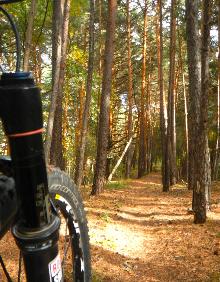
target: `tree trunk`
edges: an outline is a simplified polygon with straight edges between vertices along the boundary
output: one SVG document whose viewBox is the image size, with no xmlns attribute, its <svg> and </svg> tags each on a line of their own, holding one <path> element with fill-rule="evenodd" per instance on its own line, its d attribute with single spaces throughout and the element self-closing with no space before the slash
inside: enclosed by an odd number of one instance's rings
<svg viewBox="0 0 220 282">
<path fill-rule="evenodd" d="M 95 6 L 94 0 L 90 0 L 90 14 L 89 35 L 89 50 L 88 69 L 87 73 L 86 92 L 86 97 L 83 115 L 82 128 L 81 135 L 80 146 L 78 146 L 78 149 L 76 159 L 75 181 L 76 185 L 79 187 L 81 186 L 83 174 L 83 167 L 85 151 L 87 135 L 88 126 L 89 112 L 91 102 L 92 86 L 93 69 L 94 59 L 94 4 Z"/>
<path fill-rule="evenodd" d="M 82 130 L 83 114 L 83 110 L 85 106 L 84 104 L 85 96 L 85 87 L 84 82 L 82 82 L 79 91 L 78 97 L 76 108 L 76 117 L 77 119 L 75 129 L 75 140 L 76 156 L 77 154 L 78 149 L 80 146 L 80 135 Z"/>
<path fill-rule="evenodd" d="M 108 9 L 107 28 L 106 33 L 105 52 L 104 67 L 102 85 L 102 89 L 100 111 L 99 117 L 98 140 L 97 149 L 96 164 L 95 168 L 93 184 L 92 189 L 92 195 L 100 193 L 103 189 L 104 184 L 106 180 L 105 176 L 107 157 L 108 142 L 109 122 L 110 100 L 111 91 L 112 73 L 113 60 L 114 48 L 114 40 L 116 20 L 117 0 L 108 0 Z"/>
<path fill-rule="evenodd" d="M 70 8 L 70 0 L 65 0 L 63 11 L 62 22 L 62 32 L 61 30 L 62 37 L 61 56 L 58 89 L 55 114 L 52 138 L 50 153 L 50 163 L 64 170 L 65 164 L 63 153 L 62 135 L 63 121 L 62 116 L 63 118 L 63 108 L 62 104 L 63 100 L 64 84 L 65 71 L 66 61 L 67 48 L 68 42 L 69 18 Z"/>
<path fill-rule="evenodd" d="M 187 30 L 188 33 L 187 40 L 189 68 L 189 87 L 190 109 L 189 113 L 190 137 L 191 137 L 189 141 L 197 145 L 192 148 L 192 143 L 191 144 L 191 153 L 193 153 L 193 166 L 189 169 L 193 169 L 191 183 L 193 190 L 193 200 L 194 222 L 197 223 L 204 223 L 206 220 L 206 212 L 208 207 L 209 199 L 210 175 L 210 163 L 207 132 L 208 130 L 207 122 L 208 118 L 208 104 L 209 70 L 209 52 L 210 30 L 210 23 L 211 1 L 207 0 L 203 0 L 202 24 L 201 57 L 201 72 L 200 69 L 200 54 L 199 52 L 200 48 L 198 32 L 198 2 L 186 0 Z"/>
<path fill-rule="evenodd" d="M 55 112 L 56 111 L 57 99 L 59 91 L 60 68 L 61 63 L 62 47 L 62 36 L 63 16 L 64 4 L 65 0 L 54 0 L 53 3 L 53 15 L 52 38 L 52 91 L 48 120 L 46 133 L 45 152 L 45 158 L 48 163 L 50 162 L 50 152 L 54 122 Z"/>
<path fill-rule="evenodd" d="M 146 172 L 149 173 L 150 173 L 151 167 L 151 155 L 152 151 L 151 149 L 152 137 L 151 114 L 150 110 L 151 98 L 151 79 L 152 81 L 151 73 L 149 72 L 147 81 L 146 98 L 146 127 L 145 125 L 146 131 Z M 151 65 L 151 58 L 149 61 L 149 65 Z"/>
<path fill-rule="evenodd" d="M 214 160 L 213 164 L 212 175 L 213 180 L 217 180 L 218 178 L 219 167 L 220 149 L 220 0 L 218 0 L 218 84 L 217 103 L 217 133 L 216 144 Z"/>
<path fill-rule="evenodd" d="M 188 183 L 189 189 L 193 189 L 194 185 L 194 181 L 196 173 L 195 158 L 196 158 L 195 153 L 196 136 L 198 131 L 200 111 L 201 82 L 201 71 L 200 64 L 201 66 L 200 51 L 200 40 L 199 36 L 198 15 L 199 12 L 198 7 L 198 0 L 194 1 L 186 0 L 186 23 L 187 45 L 188 64 L 189 76 L 189 105 L 188 114 L 189 136 L 189 168 Z"/>
<path fill-rule="evenodd" d="M 208 0 L 203 0 L 202 30 L 201 32 L 202 36 L 201 45 L 201 84 L 200 115 L 200 119 L 198 136 L 198 140 L 196 148 L 197 158 L 196 157 L 197 177 L 194 189 L 194 201 L 193 199 L 194 205 L 193 209 L 194 211 L 194 223 L 204 223 L 206 220 L 206 212 L 209 207 L 209 197 L 211 180 L 210 159 L 208 143 L 208 111 L 209 77 L 209 55 L 210 33 L 210 25 L 211 9 L 212 1 Z"/>
<path fill-rule="evenodd" d="M 141 88 L 140 117 L 140 121 L 139 142 L 139 148 L 138 169 L 138 178 L 142 177 L 144 174 L 146 170 L 146 140 L 145 119 L 145 107 L 146 77 L 146 67 L 147 37 L 147 4 L 145 0 L 144 17 L 144 24 L 143 39 L 142 60 L 142 83 Z"/>
<path fill-rule="evenodd" d="M 167 144 L 167 129 L 165 119 L 166 114 L 165 113 L 166 109 L 165 108 L 165 98 L 163 88 L 163 43 L 162 22 L 162 0 L 158 0 L 157 5 L 157 12 L 158 16 L 157 27 L 157 49 L 158 71 L 158 80 L 160 95 L 160 125 L 161 137 L 162 159 L 162 176 L 163 190 L 164 192 L 169 191 L 170 180 L 169 179 L 169 169 L 168 171 L 169 165 L 167 147 L 166 142 Z"/>
<path fill-rule="evenodd" d="M 31 49 L 32 36 L 33 32 L 33 27 L 34 19 L 36 14 L 37 0 L 32 0 L 31 3 L 29 12 L 28 17 L 28 22 L 26 31 L 25 35 L 24 52 L 24 57 L 23 68 L 25 72 L 28 72 L 29 70 L 29 60 Z"/>
<path fill-rule="evenodd" d="M 189 173 L 189 147 L 188 134 L 189 136 L 188 129 L 188 108 L 187 101 L 186 90 L 185 75 L 183 72 L 182 75 L 183 90 L 184 96 L 184 105 L 185 121 L 185 130 L 186 146 L 186 179 L 188 179 Z"/>
<path fill-rule="evenodd" d="M 116 164 L 111 173 L 108 177 L 108 181 L 111 181 L 113 176 L 120 164 L 123 159 L 123 158 L 125 155 L 131 144 L 133 137 L 132 135 L 131 137 L 127 144 L 126 145 L 124 150 L 122 154 Z"/>
<path fill-rule="evenodd" d="M 127 0 L 127 38 L 128 58 L 128 123 L 127 127 L 128 133 L 128 139 L 129 141 L 132 135 L 133 125 L 132 113 L 133 99 L 133 72 L 132 68 L 131 51 L 131 25 L 130 6 L 130 0 Z M 126 164 L 125 177 L 128 178 L 130 177 L 131 169 L 132 154 L 132 150 L 131 145 L 128 149 L 127 153 Z"/>
<path fill-rule="evenodd" d="M 168 146 L 170 170 L 170 184 L 172 185 L 176 184 L 176 144 L 175 123 L 175 90 L 174 92 L 175 84 L 175 61 L 176 39 L 176 0 L 172 0 L 171 3 L 171 16 L 170 37 L 170 61 L 169 80 L 168 101 L 168 142 L 167 144 Z"/>
<path fill-rule="evenodd" d="M 103 0 L 99 0 L 97 1 L 96 1 L 98 8 L 98 13 L 99 31 L 99 44 L 98 49 L 99 47 L 99 66 L 98 70 L 100 82 L 99 81 L 98 94 L 98 99 L 97 107 L 100 108 L 100 104 L 102 87 L 102 83 L 103 65 L 103 48 L 104 50 L 102 37 L 103 29 L 103 23 L 102 19 L 103 9 L 102 4 L 103 6 Z M 99 117 L 97 114 L 97 118 L 96 137 L 96 141 L 98 141 L 98 123 Z"/>
<path fill-rule="evenodd" d="M 185 165 L 186 163 L 185 175 L 184 175 L 187 181 L 188 180 L 189 168 L 188 170 L 189 164 L 189 160 L 188 162 L 189 154 L 189 150 L 188 131 L 188 102 L 186 90 L 186 82 L 184 70 L 183 57 L 185 55 L 182 55 L 183 51 L 181 38 L 182 37 L 178 36 L 179 48 L 179 60 L 180 68 L 182 76 L 183 93 L 184 103 L 184 108 L 185 126 L 185 140 L 186 156 L 184 160 Z"/>
</svg>

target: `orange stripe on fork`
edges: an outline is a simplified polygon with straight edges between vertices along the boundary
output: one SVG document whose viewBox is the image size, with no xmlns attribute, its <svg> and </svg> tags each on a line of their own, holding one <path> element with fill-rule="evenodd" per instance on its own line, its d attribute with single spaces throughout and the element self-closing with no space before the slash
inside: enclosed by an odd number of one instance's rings
<svg viewBox="0 0 220 282">
<path fill-rule="evenodd" d="M 16 138 L 29 136 L 37 134 L 39 134 L 43 133 L 43 128 L 39 129 L 33 131 L 30 131 L 22 133 L 19 133 L 8 135 L 9 138 Z"/>
</svg>

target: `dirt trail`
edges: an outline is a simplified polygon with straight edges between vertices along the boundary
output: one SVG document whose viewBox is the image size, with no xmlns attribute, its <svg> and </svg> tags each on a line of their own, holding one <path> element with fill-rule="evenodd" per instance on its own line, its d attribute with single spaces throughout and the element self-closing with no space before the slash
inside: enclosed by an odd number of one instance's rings
<svg viewBox="0 0 220 282">
<path fill-rule="evenodd" d="M 161 192 L 161 180 L 159 174 L 152 174 L 142 179 L 127 181 L 125 186 L 119 189 L 108 190 L 98 197 L 88 199 L 85 203 L 88 214 L 92 252 L 92 263 L 94 275 L 93 281 L 131 281 L 136 282 L 155 281 L 172 282 L 183 281 L 220 281 L 220 186 L 215 183 L 212 196 L 214 204 L 206 225 L 193 225 L 193 216 L 186 211 L 191 205 L 191 193 L 182 185 L 176 185 L 169 194 Z"/>
</svg>

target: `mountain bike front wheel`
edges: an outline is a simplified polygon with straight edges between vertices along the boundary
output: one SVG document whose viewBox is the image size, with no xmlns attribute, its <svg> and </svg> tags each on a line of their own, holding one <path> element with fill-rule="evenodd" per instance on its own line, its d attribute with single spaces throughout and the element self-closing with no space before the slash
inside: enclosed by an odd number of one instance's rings
<svg viewBox="0 0 220 282">
<path fill-rule="evenodd" d="M 90 257 L 89 240 L 87 222 L 81 197 L 75 185 L 68 175 L 59 169 L 55 168 L 50 172 L 48 177 L 50 197 L 61 219 L 59 246 L 64 278 L 64 281 L 87 282 L 91 281 L 91 272 Z"/>
</svg>

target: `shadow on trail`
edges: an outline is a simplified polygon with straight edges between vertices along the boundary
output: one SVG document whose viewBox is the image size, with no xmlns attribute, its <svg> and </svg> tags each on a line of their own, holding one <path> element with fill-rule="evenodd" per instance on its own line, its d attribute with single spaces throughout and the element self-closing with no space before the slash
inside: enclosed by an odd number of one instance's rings
<svg viewBox="0 0 220 282">
<path fill-rule="evenodd" d="M 164 227 L 169 225 L 171 226 L 184 225 L 189 224 L 192 220 L 188 218 L 184 219 L 183 218 L 179 219 L 173 219 L 172 216 L 179 217 L 183 217 L 183 215 L 179 214 L 170 215 L 170 214 L 155 213 L 143 215 L 136 218 L 137 219 L 133 218 L 126 217 L 127 212 L 121 212 L 117 214 L 106 209 L 101 212 L 91 211 L 90 209 L 89 213 L 94 216 L 99 217 L 103 222 L 107 222 L 114 221 L 115 223 L 124 224 L 130 224 L 148 227 L 157 227 L 159 226 Z M 151 218 L 149 217 L 152 217 L 156 215 L 162 216 L 161 215 L 169 216 L 169 218 L 159 219 Z M 144 219 L 142 218 L 147 218 L 148 216 L 149 218 L 150 219 Z M 104 218 L 102 220 L 102 217 L 106 217 Z"/>
<path fill-rule="evenodd" d="M 137 257 L 132 258 L 97 246 L 92 245 L 92 260 L 94 266 L 99 265 L 98 269 L 95 268 L 95 273 L 97 273 L 101 279 L 102 282 L 109 282 L 122 281 L 120 282 L 135 281 L 145 282 L 152 281 L 168 281 L 172 282 L 193 281 L 202 281 L 200 272 L 191 271 L 191 273 L 188 273 L 188 279 L 186 279 L 185 267 L 183 263 L 182 264 L 184 258 L 177 254 L 174 258 L 175 264 L 172 263 L 168 264 L 163 261 L 163 255 L 157 252 L 155 248 L 155 255 L 146 257 L 146 260 L 140 259 Z M 107 269 L 111 269 L 111 272 L 107 271 Z"/>
<path fill-rule="evenodd" d="M 187 214 L 187 209 L 191 207 L 191 191 L 189 191 L 183 186 L 176 186 L 172 191 L 165 193 L 161 191 L 160 179 L 156 175 L 148 180 L 147 177 L 140 180 L 129 181 L 127 189 L 104 190 L 106 191 L 97 197 L 89 199 L 86 203 L 92 248 L 92 258 L 94 271 L 103 278 L 103 282 L 114 282 L 118 281 L 125 282 L 129 281 L 134 282 L 138 281 L 142 282 L 155 281 L 170 282 L 213 281 L 209 279 L 211 274 L 219 271 L 220 256 L 213 255 L 214 250 L 219 247 L 218 251 L 220 255 L 219 237 L 220 231 L 220 215 L 214 212 L 208 220 L 206 225 L 193 225 L 193 215 Z M 216 195 L 216 199 L 220 199 L 220 195 Z M 156 185 L 152 184 L 154 180 Z"/>
</svg>

